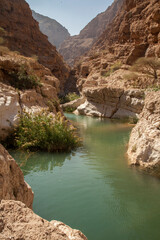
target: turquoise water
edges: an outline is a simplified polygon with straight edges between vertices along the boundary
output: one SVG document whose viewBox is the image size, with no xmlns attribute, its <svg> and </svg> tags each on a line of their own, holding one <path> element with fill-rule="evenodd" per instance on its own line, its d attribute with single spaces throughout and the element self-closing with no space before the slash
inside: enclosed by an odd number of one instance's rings
<svg viewBox="0 0 160 240">
<path fill-rule="evenodd" d="M 106 120 L 102 120 L 89 117 L 77 116 L 71 114 L 67 114 L 68 118 L 74 121 L 79 128 L 84 142 L 84 146 L 71 153 L 67 154 L 38 153 L 30 155 L 25 155 L 21 153 L 11 152 L 21 167 L 25 175 L 25 179 L 31 186 L 35 194 L 33 208 L 36 213 L 42 217 L 48 220 L 56 219 L 65 223 L 73 228 L 79 229 L 87 236 L 89 240 L 160 240 L 160 182 L 159 180 L 139 172 L 135 169 L 129 168 L 125 157 L 126 145 L 128 140 L 131 127 L 125 124 Z"/>
</svg>

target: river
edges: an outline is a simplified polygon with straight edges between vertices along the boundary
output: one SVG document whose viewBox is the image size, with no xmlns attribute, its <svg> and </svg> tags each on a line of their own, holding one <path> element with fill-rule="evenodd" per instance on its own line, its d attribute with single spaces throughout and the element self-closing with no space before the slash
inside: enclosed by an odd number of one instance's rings
<svg viewBox="0 0 160 240">
<path fill-rule="evenodd" d="M 26 180 L 32 188 L 35 194 L 33 208 L 34 212 L 47 220 L 51 220 L 55 219 L 63 222 L 72 227 L 80 230 L 87 236 L 89 240 L 160 240 L 160 181 L 137 170 L 128 166 L 127 161 L 125 157 L 126 147 L 131 129 L 131 125 L 105 119 L 101 120 L 100 119 L 83 116 L 76 116 L 72 114 L 67 114 L 68 118 L 75 122 L 79 129 L 83 139 L 83 146 L 71 153 L 65 154 L 61 154 L 45 153 L 41 152 L 32 154 L 25 154 L 12 151 L 11 153 L 20 166 L 24 174 Z"/>
</svg>

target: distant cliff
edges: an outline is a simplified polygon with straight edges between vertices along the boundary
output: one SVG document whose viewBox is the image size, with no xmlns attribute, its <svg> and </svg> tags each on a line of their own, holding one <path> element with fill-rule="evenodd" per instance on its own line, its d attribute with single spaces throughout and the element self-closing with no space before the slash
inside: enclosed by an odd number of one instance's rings
<svg viewBox="0 0 160 240">
<path fill-rule="evenodd" d="M 57 49 L 63 41 L 69 37 L 70 37 L 68 30 L 55 20 L 43 15 L 39 14 L 32 10 L 32 15 L 34 19 L 38 21 L 40 29 L 42 33 L 48 36 L 48 39 L 51 44 L 56 46 Z"/>
<path fill-rule="evenodd" d="M 59 51 L 63 56 L 65 60 L 68 64 L 73 65 L 74 62 L 76 58 L 82 55 L 88 51 L 92 46 L 93 44 L 111 22 L 117 13 L 122 4 L 123 0 L 115 0 L 112 5 L 108 7 L 106 11 L 99 14 L 89 23 L 87 25 L 80 33 L 79 35 L 73 36 L 65 40 L 62 44 L 59 49 Z"/>
</svg>

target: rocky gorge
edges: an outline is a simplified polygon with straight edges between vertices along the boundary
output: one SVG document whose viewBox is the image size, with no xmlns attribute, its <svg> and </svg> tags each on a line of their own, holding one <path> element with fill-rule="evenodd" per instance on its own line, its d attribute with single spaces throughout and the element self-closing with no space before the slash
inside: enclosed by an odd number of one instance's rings
<svg viewBox="0 0 160 240">
<path fill-rule="evenodd" d="M 58 94 L 63 94 L 71 89 L 78 89 L 81 98 L 62 105 L 63 108 L 70 107 L 76 109 L 74 113 L 78 115 L 125 120 L 134 123 L 138 121 L 131 133 L 127 153 L 130 165 L 137 166 L 154 176 L 159 177 L 160 155 L 160 89 L 160 69 L 157 70 L 155 79 L 142 71 L 135 81 L 131 66 L 141 57 L 159 60 L 160 56 L 160 5 L 158 0 L 146 0 L 142 2 L 138 0 L 120 1 L 115 0 L 112 6 L 104 13 L 99 15 L 81 32 L 80 36 L 72 38 L 75 45 L 64 47 L 72 54 L 68 57 L 68 63 L 72 64 L 76 57 L 82 55 L 86 51 L 90 50 L 85 56 L 81 56 L 72 70 L 65 62 L 54 46 L 49 43 L 46 36 L 41 33 L 37 22 L 32 18 L 32 14 L 27 3 L 22 0 L 15 1 L 5 0 L 3 5 L 0 1 L 0 36 L 4 42 L 0 47 L 0 141 L 5 140 L 19 120 L 19 116 L 23 111 L 35 113 L 48 108 L 53 117 L 59 112 L 64 115 L 59 103 Z M 0 233 L 3 238 L 24 239 L 87 239 L 80 231 L 72 229 L 63 223 L 56 221 L 49 222 L 38 216 L 31 210 L 33 201 L 33 192 L 28 184 L 24 180 L 23 174 L 15 161 L 4 148 L 1 144 L 0 147 Z M 91 37 L 96 21 L 102 27 L 95 32 L 95 36 Z M 20 86 L 16 84 L 15 79 L 22 80 Z M 78 40 L 83 35 L 82 46 Z M 26 28 L 21 28 L 19 24 L 23 24 Z M 74 56 L 75 47 L 77 51 Z M 132 76 L 127 79 L 127 75 Z"/>
</svg>

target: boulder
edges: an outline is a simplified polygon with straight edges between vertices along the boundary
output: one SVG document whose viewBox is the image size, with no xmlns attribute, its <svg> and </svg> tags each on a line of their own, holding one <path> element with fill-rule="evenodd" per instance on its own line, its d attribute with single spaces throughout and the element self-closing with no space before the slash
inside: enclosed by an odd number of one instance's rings
<svg viewBox="0 0 160 240">
<path fill-rule="evenodd" d="M 4 199 L 5 200 L 17 200 L 22 202 L 25 203 L 27 207 L 32 208 L 33 198 L 33 193 L 31 187 L 24 181 L 24 177 L 22 172 L 15 160 L 13 159 L 1 144 L 0 145 L 0 200 Z"/>
<path fill-rule="evenodd" d="M 137 165 L 140 166 L 140 167 L 153 175 L 160 177 L 160 91 L 156 92 L 154 92 L 148 93 L 146 97 L 144 109 L 140 115 L 140 119 L 136 126 L 133 129 L 131 133 L 127 152 L 129 160 L 129 164 L 133 165 Z"/>
</svg>

